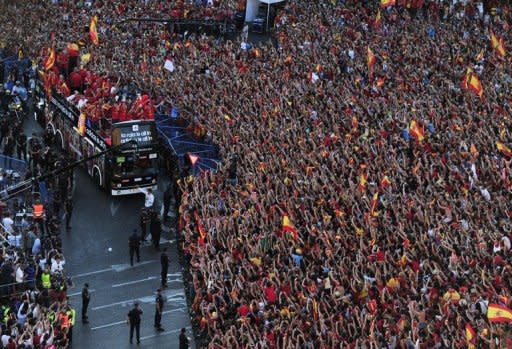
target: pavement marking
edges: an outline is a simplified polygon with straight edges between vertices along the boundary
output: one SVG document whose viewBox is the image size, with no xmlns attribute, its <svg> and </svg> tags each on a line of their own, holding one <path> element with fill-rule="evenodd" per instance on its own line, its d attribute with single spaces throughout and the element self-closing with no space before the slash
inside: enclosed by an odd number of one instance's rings
<svg viewBox="0 0 512 349">
<path fill-rule="evenodd" d="M 112 268 L 107 268 L 109 269 L 105 269 L 89 272 L 83 273 L 72 276 L 72 278 L 76 278 L 93 275 L 110 271 L 112 271 Z"/>
<path fill-rule="evenodd" d="M 114 216 L 117 212 L 120 206 L 120 203 L 114 203 L 114 201 L 111 201 L 110 206 L 111 215 Z"/>
<path fill-rule="evenodd" d="M 112 288 L 115 288 L 123 286 L 130 285 L 147 281 L 157 279 L 157 277 L 155 276 L 150 276 L 148 277 L 143 279 L 126 282 L 118 284 L 116 284 L 112 285 Z"/>
<path fill-rule="evenodd" d="M 83 273 L 82 273 L 72 276 L 72 279 L 87 276 L 103 273 L 112 271 L 116 272 L 120 272 L 134 268 L 140 266 L 157 262 L 156 258 L 155 260 L 144 261 L 142 262 L 137 263 L 132 267 L 129 263 L 119 264 L 113 265 L 109 268 L 102 269 L 100 270 Z"/>
<path fill-rule="evenodd" d="M 124 321 L 119 321 L 103 325 L 92 327 L 91 330 L 97 330 L 111 327 L 123 324 L 126 324 L 126 320 L 122 320 Z M 162 315 L 164 315 L 172 313 L 178 311 L 182 311 L 186 309 L 188 309 L 188 307 L 182 307 L 180 308 L 179 308 L 162 312 Z"/>
<path fill-rule="evenodd" d="M 179 329 L 169 330 L 171 331 L 166 331 L 151 335 L 142 337 L 140 339 L 142 340 L 140 341 L 145 340 L 153 338 L 176 333 L 181 331 L 181 328 L 177 328 Z M 191 328 L 190 326 L 188 327 L 184 327 L 188 330 L 192 329 Z"/>
<path fill-rule="evenodd" d="M 93 327 L 92 326 L 91 330 L 97 330 L 105 328 L 112 327 L 118 325 L 127 323 L 126 322 L 126 320 L 122 321 L 120 321 L 112 323 L 111 323 L 104 325 Z"/>
<path fill-rule="evenodd" d="M 98 310 L 113 307 L 118 305 L 127 306 L 132 306 L 134 302 L 145 303 L 154 303 L 156 292 L 154 295 L 131 299 L 126 300 L 109 304 L 93 307 L 92 310 Z M 184 289 L 172 290 L 165 289 L 163 293 L 166 299 L 167 304 L 172 302 L 186 304 Z"/>
<path fill-rule="evenodd" d="M 72 297 L 77 296 L 82 294 L 81 290 L 80 292 L 78 292 L 66 295 L 69 297 Z M 93 293 L 97 290 L 94 289 L 91 289 L 90 288 L 89 293 Z"/>
</svg>

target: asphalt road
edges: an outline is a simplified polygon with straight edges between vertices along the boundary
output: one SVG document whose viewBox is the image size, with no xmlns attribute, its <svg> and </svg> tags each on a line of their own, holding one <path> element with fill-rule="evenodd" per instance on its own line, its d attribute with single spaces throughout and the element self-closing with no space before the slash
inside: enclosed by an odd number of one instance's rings
<svg viewBox="0 0 512 349">
<path fill-rule="evenodd" d="M 190 318 L 185 298 L 181 269 L 178 259 L 174 233 L 167 231 L 162 234 L 161 247 L 167 247 L 170 260 L 168 279 L 168 287 L 163 292 L 166 299 L 162 320 L 163 332 L 158 332 L 153 328 L 155 308 L 154 303 L 156 292 L 160 285 L 160 253 L 151 246 L 141 246 L 141 263 L 136 263 L 132 268 L 129 263 L 128 238 L 134 228 L 138 228 L 138 215 L 144 203 L 143 195 L 112 197 L 97 187 L 82 168 L 76 168 L 75 172 L 76 184 L 73 197 L 74 209 L 71 221 L 72 229 L 67 233 L 63 227 L 61 233 L 66 264 L 65 268 L 67 275 L 72 277 L 74 285 L 68 292 L 69 300 L 77 312 L 77 319 L 73 332 L 73 349 L 106 348 L 178 348 L 178 337 L 182 327 L 186 327 L 191 341 L 191 348 L 196 348 L 192 336 Z M 141 345 L 129 344 L 129 327 L 126 323 L 126 316 L 135 301 L 140 302 L 143 312 L 141 327 Z M 88 314 L 90 323 L 84 325 L 81 321 L 81 290 L 85 282 L 89 283 L 91 298 Z M 27 134 L 43 131 L 32 118 L 27 118 L 23 127 Z M 160 193 L 156 193 L 155 204 L 161 206 Z"/>
<path fill-rule="evenodd" d="M 63 248 L 66 259 L 66 273 L 72 276 L 74 287 L 69 292 L 70 301 L 77 311 L 77 320 L 81 317 L 81 289 L 86 281 L 92 291 L 89 309 L 89 324 L 82 324 L 80 320 L 75 324 L 73 349 L 98 347 L 99 342 L 103 348 L 120 348 L 129 347 L 129 327 L 126 323 L 126 315 L 133 305 L 134 301 L 139 301 L 144 312 L 141 328 L 141 341 L 140 348 L 178 348 L 178 339 L 180 328 L 186 327 L 191 338 L 190 320 L 183 287 L 181 268 L 178 262 L 175 242 L 171 232 L 164 232 L 162 238 L 162 247 L 167 247 L 171 261 L 168 277 L 168 287 L 163 292 L 167 300 L 165 304 L 162 319 L 163 332 L 157 332 L 152 325 L 155 311 L 154 298 L 160 283 L 160 253 L 151 246 L 141 246 L 141 262 L 131 267 L 129 263 L 128 246 L 128 237 L 138 225 L 138 213 L 143 205 L 144 197 L 140 195 L 121 197 L 111 197 L 96 187 L 82 169 L 76 169 L 75 174 L 77 180 L 74 195 L 74 210 L 71 222 L 72 228 L 70 232 L 62 232 Z"/>
</svg>

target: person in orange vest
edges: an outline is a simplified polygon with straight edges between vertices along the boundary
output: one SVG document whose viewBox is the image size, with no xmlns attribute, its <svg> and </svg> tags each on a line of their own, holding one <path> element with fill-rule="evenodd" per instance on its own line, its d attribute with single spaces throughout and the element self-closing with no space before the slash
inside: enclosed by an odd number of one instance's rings
<svg viewBox="0 0 512 349">
<path fill-rule="evenodd" d="M 45 231 L 44 226 L 45 226 L 44 222 L 45 218 L 45 214 L 44 205 L 38 200 L 36 200 L 33 205 L 32 208 L 32 213 L 34 222 L 37 223 L 43 236 L 44 236 Z"/>
</svg>

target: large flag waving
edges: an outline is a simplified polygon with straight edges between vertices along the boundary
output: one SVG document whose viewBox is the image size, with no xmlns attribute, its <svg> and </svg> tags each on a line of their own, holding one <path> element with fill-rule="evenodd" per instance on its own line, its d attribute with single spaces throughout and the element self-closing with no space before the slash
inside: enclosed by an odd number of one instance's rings
<svg viewBox="0 0 512 349">
<path fill-rule="evenodd" d="M 496 304 L 489 304 L 487 313 L 487 317 L 490 323 L 496 323 L 507 322 L 511 323 L 512 321 L 512 310 L 504 306 L 503 306 Z"/>
<path fill-rule="evenodd" d="M 394 0 L 381 0 L 381 7 L 385 7 L 394 6 L 396 1 Z"/>
<path fill-rule="evenodd" d="M 498 38 L 491 29 L 489 31 L 490 35 L 491 45 L 493 49 L 497 52 L 499 56 L 504 57 L 505 57 L 506 53 L 504 46 L 503 39 L 504 38 Z"/>
<path fill-rule="evenodd" d="M 368 69 L 371 70 L 376 61 L 375 55 L 373 53 L 370 47 L 368 47 L 367 50 L 367 61 Z"/>
<path fill-rule="evenodd" d="M 468 67 L 465 75 L 462 82 L 462 87 L 465 89 L 469 89 L 471 90 L 481 98 L 483 97 L 483 93 L 484 91 L 481 83 L 477 76 L 473 71 L 472 69 Z"/>
<path fill-rule="evenodd" d="M 409 131 L 412 137 L 414 137 L 418 143 L 421 143 L 424 139 L 424 132 L 423 127 L 418 124 L 415 120 L 412 120 L 410 124 Z"/>
<path fill-rule="evenodd" d="M 469 349 L 473 349 L 475 348 L 476 340 L 477 339 L 475 330 L 473 328 L 469 322 L 468 322 L 465 327 L 466 340 L 468 345 L 468 347 Z"/>
<path fill-rule="evenodd" d="M 374 21 L 374 26 L 376 29 L 380 29 L 382 25 L 382 20 L 380 8 L 377 13 L 376 17 Z"/>
<path fill-rule="evenodd" d="M 504 144 L 498 141 L 496 142 L 496 146 L 498 150 L 499 151 L 506 156 L 511 157 L 512 157 L 512 150 L 510 149 Z"/>
<path fill-rule="evenodd" d="M 93 43 L 93 44 L 97 46 L 99 43 L 99 39 L 97 29 L 97 16 L 93 16 L 91 19 L 89 29 L 89 35 L 90 39 Z"/>
<path fill-rule="evenodd" d="M 45 71 L 49 70 L 50 69 L 54 66 L 56 57 L 55 54 L 55 50 L 52 48 L 51 47 L 48 51 L 48 56 L 46 60 L 44 65 Z"/>
<path fill-rule="evenodd" d="M 296 241 L 298 237 L 298 232 L 290 220 L 288 215 L 284 215 L 282 219 L 282 231 L 291 233 L 293 236 Z"/>
</svg>

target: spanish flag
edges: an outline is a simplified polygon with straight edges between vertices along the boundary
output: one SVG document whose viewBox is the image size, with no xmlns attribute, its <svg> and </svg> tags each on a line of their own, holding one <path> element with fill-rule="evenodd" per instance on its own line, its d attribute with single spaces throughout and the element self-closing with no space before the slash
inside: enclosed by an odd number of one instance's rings
<svg viewBox="0 0 512 349">
<path fill-rule="evenodd" d="M 415 120 L 412 120 L 410 124 L 409 131 L 411 135 L 411 136 L 415 138 L 417 142 L 421 143 L 424 139 L 424 131 L 422 126 L 421 128 Z"/>
<path fill-rule="evenodd" d="M 318 301 L 314 300 L 312 302 L 313 313 L 313 317 L 315 321 L 318 321 L 319 317 Z"/>
<path fill-rule="evenodd" d="M 385 7 L 394 6 L 396 1 L 394 0 L 381 0 L 381 7 Z"/>
<path fill-rule="evenodd" d="M 97 16 L 93 16 L 91 19 L 89 29 L 89 35 L 90 39 L 95 46 L 97 46 L 99 43 L 99 39 L 97 29 Z"/>
<path fill-rule="evenodd" d="M 367 61 L 368 69 L 371 70 L 376 61 L 375 55 L 373 53 L 370 47 L 368 47 L 367 50 Z"/>
<path fill-rule="evenodd" d="M 378 204 L 378 192 L 375 192 L 371 201 L 370 209 L 370 213 L 371 217 L 376 217 L 380 214 L 377 212 L 375 212 L 375 210 Z"/>
<path fill-rule="evenodd" d="M 194 212 L 194 217 L 196 221 L 197 227 L 199 234 L 198 243 L 202 245 L 206 244 L 205 243 L 205 239 L 207 235 L 206 231 L 203 226 L 198 214 L 197 212 L 198 211 Z"/>
<path fill-rule="evenodd" d="M 490 35 L 491 45 L 493 49 L 497 52 L 499 56 L 504 57 L 505 57 L 506 53 L 504 46 L 503 40 L 502 38 L 498 38 L 490 28 Z"/>
<path fill-rule="evenodd" d="M 512 310 L 504 306 L 503 306 L 496 304 L 489 304 L 487 312 L 487 317 L 489 321 L 489 322 L 493 323 L 512 322 Z"/>
<path fill-rule="evenodd" d="M 380 188 L 384 190 L 390 186 L 391 184 L 391 182 L 388 176 L 386 176 L 388 175 L 384 176 L 380 183 Z"/>
<path fill-rule="evenodd" d="M 477 338 L 475 330 L 473 328 L 469 322 L 468 322 L 465 327 L 466 341 L 467 339 L 468 348 L 473 349 L 475 348 L 476 340 Z"/>
<path fill-rule="evenodd" d="M 512 150 L 511 150 L 504 144 L 498 141 L 497 140 L 496 145 L 497 149 L 503 154 L 508 157 L 512 157 Z"/>
<path fill-rule="evenodd" d="M 75 57 L 79 55 L 79 48 L 78 44 L 74 43 L 68 43 L 67 47 L 67 51 L 69 55 Z"/>
<path fill-rule="evenodd" d="M 284 232 L 288 232 L 292 234 L 295 240 L 297 240 L 298 236 L 298 232 L 297 230 L 291 222 L 288 215 L 284 215 L 282 219 L 282 231 Z"/>
<path fill-rule="evenodd" d="M 50 48 L 48 52 L 50 52 L 49 53 L 44 65 L 45 71 L 47 71 L 51 69 L 54 66 L 56 57 L 55 54 L 55 50 L 52 48 Z"/>
<path fill-rule="evenodd" d="M 376 16 L 374 23 L 374 28 L 376 29 L 380 29 L 382 25 L 382 20 L 381 13 L 380 9 L 379 9 Z"/>
<path fill-rule="evenodd" d="M 477 76 L 473 71 L 472 69 L 468 67 L 464 78 L 463 79 L 462 85 L 464 89 L 469 89 L 471 90 L 481 98 L 483 97 L 483 93 L 484 91 L 481 83 Z"/>
<path fill-rule="evenodd" d="M 476 61 L 479 62 L 483 60 L 484 56 L 484 49 L 481 49 L 481 51 L 479 53 L 475 58 Z"/>
<path fill-rule="evenodd" d="M 365 191 L 368 175 L 362 173 L 359 177 L 359 181 L 358 190 L 362 193 L 366 192 Z"/>
</svg>

